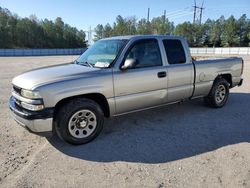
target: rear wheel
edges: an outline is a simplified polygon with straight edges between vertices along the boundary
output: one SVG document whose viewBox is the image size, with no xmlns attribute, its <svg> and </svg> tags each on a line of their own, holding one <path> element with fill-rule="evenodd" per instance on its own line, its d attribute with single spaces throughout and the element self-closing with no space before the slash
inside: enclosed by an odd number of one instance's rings
<svg viewBox="0 0 250 188">
<path fill-rule="evenodd" d="M 103 127 L 104 117 L 103 113 L 99 105 L 95 102 L 91 100 L 87 99 L 75 99 L 70 101 L 63 106 L 58 112 L 56 116 L 55 125 L 56 131 L 59 137 L 65 141 L 69 143 L 78 145 L 87 143 L 91 141 L 98 136 L 101 131 Z"/>
<path fill-rule="evenodd" d="M 219 78 L 217 79 L 216 79 L 210 92 L 208 96 L 204 98 L 205 103 L 209 106 L 211 107 L 218 108 L 223 107 L 226 103 L 228 99 L 229 95 L 229 83 L 223 78 Z"/>
</svg>

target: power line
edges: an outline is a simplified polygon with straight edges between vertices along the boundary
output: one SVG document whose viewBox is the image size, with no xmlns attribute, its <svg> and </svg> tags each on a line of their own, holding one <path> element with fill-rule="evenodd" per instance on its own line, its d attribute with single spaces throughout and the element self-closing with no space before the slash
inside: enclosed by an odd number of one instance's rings
<svg viewBox="0 0 250 188">
<path fill-rule="evenodd" d="M 172 19 L 180 18 L 185 16 L 192 15 L 194 13 L 192 12 L 187 12 L 187 13 L 179 15 L 168 17 Z"/>
<path fill-rule="evenodd" d="M 168 16 L 168 18 L 172 18 L 182 16 L 193 14 L 194 13 L 190 11 L 186 11 L 181 13 L 175 14 Z"/>
<path fill-rule="evenodd" d="M 192 10 L 191 12 L 190 8 L 187 7 L 182 9 L 176 10 L 174 10 L 167 13 L 166 9 L 165 11 L 164 9 L 163 16 L 165 18 L 164 21 L 167 18 L 173 18 L 180 17 L 192 14 Z M 147 23 L 149 23 L 150 19 L 150 8 L 148 8 L 147 11 Z"/>
<path fill-rule="evenodd" d="M 184 12 L 189 11 L 191 10 L 187 10 L 190 8 L 184 8 L 186 9 L 181 9 L 169 12 L 166 14 L 167 17 L 170 16 L 183 13 Z"/>
</svg>

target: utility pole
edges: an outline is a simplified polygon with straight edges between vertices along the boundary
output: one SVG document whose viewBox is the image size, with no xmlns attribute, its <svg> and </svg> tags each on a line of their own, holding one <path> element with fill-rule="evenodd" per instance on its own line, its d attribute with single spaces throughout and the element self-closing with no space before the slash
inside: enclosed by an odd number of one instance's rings
<svg viewBox="0 0 250 188">
<path fill-rule="evenodd" d="M 93 41 L 92 40 L 92 32 L 95 31 L 91 29 L 91 25 L 89 28 L 89 30 L 83 32 L 87 33 L 88 37 L 88 45 L 90 46 L 91 45 Z"/>
<path fill-rule="evenodd" d="M 164 15 L 163 13 L 164 19 L 164 24 L 166 21 L 166 10 L 164 10 Z"/>
<path fill-rule="evenodd" d="M 148 8 L 147 21 L 149 23 L 150 12 L 150 8 Z"/>
<path fill-rule="evenodd" d="M 197 6 L 196 1 L 197 0 L 194 0 L 194 4 L 193 8 L 194 6 L 194 11 L 193 22 L 194 24 L 197 23 L 201 24 L 202 19 L 203 11 L 205 8 L 203 7 L 204 3 L 204 0 L 202 1 L 202 5 L 201 6 Z M 197 11 L 198 9 L 200 13 L 199 18 L 197 15 L 198 11 Z"/>
<path fill-rule="evenodd" d="M 203 11 L 205 8 L 203 7 L 204 3 L 204 0 L 202 2 L 201 8 L 200 6 L 200 23 L 201 25 Z"/>
<path fill-rule="evenodd" d="M 193 25 L 196 21 L 196 12 L 197 8 L 196 4 L 196 0 L 194 0 L 194 4 L 195 3 L 193 7 L 194 7 L 194 12 L 193 21 Z"/>
<path fill-rule="evenodd" d="M 89 28 L 89 33 L 88 37 L 89 45 L 91 45 L 92 41 L 92 34 L 91 25 Z"/>
</svg>

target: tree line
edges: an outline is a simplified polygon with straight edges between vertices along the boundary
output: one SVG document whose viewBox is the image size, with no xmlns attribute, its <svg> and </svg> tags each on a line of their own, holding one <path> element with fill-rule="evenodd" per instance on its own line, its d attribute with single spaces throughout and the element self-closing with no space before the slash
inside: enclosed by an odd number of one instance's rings
<svg viewBox="0 0 250 188">
<path fill-rule="evenodd" d="M 49 19 L 40 20 L 34 15 L 32 15 L 28 18 L 19 18 L 16 14 L 12 14 L 9 10 L 0 7 L 0 48 L 79 48 L 86 47 L 85 35 L 84 31 L 83 31 L 64 23 L 60 17 L 56 18 L 55 21 L 47 20 Z"/>
<path fill-rule="evenodd" d="M 156 17 L 149 21 L 143 19 L 137 20 L 136 17 L 130 17 L 124 18 L 119 15 L 116 19 L 112 26 L 108 23 L 105 25 L 99 24 L 95 29 L 95 40 L 98 40 L 102 38 L 120 35 L 150 34 L 168 34 L 184 36 L 188 41 L 189 45 L 193 47 L 239 47 L 237 46 L 245 47 L 250 46 L 250 21 L 244 13 L 238 20 L 233 15 L 226 19 L 222 16 L 216 20 L 209 19 L 205 22 L 201 24 L 186 22 L 174 26 L 174 23 L 169 21 L 165 16 Z"/>
<path fill-rule="evenodd" d="M 188 41 L 190 46 L 195 47 L 234 47 L 241 46 L 243 47 L 250 46 L 250 21 L 244 13 L 238 20 L 233 16 L 231 16 L 227 19 L 223 16 L 216 20 L 209 19 L 201 24 L 186 22 L 176 25 L 164 16 L 155 17 L 148 21 L 144 18 L 139 20 L 134 16 L 125 18 L 119 15 L 113 24 L 108 23 L 104 25 L 100 24 L 95 27 L 95 36 L 94 40 L 98 40 L 102 38 L 121 35 L 150 34 L 167 34 L 184 36 Z M 40 20 L 34 15 L 32 15 L 28 18 L 21 18 L 17 15 L 12 13 L 8 10 L 0 7 L 0 48 L 79 48 L 86 47 L 85 35 L 84 31 L 78 29 L 63 22 L 62 18 L 58 17 L 53 21 L 46 19 Z"/>
</svg>

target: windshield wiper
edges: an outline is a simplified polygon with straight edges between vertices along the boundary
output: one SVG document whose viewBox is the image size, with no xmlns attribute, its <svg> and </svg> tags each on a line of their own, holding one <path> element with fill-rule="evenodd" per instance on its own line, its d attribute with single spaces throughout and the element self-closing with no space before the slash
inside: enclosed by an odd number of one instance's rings
<svg viewBox="0 0 250 188">
<path fill-rule="evenodd" d="M 86 61 L 87 62 L 83 62 L 83 64 L 88 65 L 90 67 L 94 67 L 92 64 Z"/>
<path fill-rule="evenodd" d="M 92 64 L 86 61 L 84 62 L 80 62 L 76 60 L 75 59 L 75 63 L 81 65 L 85 66 L 94 67 Z"/>
</svg>

